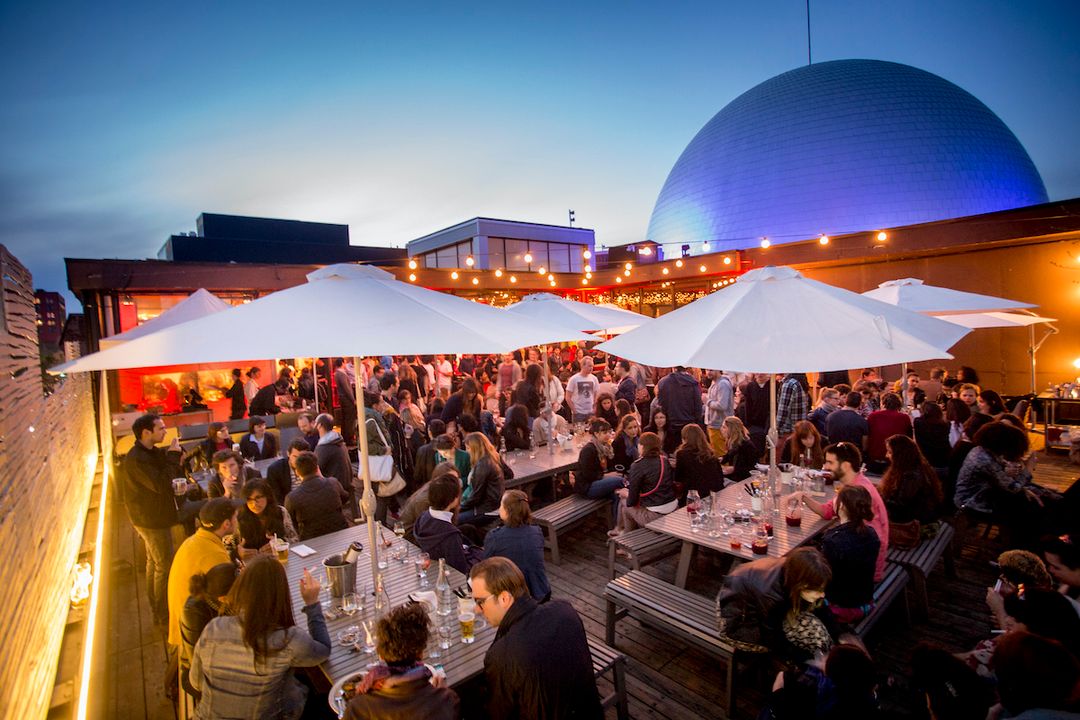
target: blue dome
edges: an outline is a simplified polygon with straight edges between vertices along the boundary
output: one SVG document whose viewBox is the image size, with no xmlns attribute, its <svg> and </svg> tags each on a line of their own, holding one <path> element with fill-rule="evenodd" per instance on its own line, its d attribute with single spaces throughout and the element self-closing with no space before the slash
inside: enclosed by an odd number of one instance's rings
<svg viewBox="0 0 1080 720">
<path fill-rule="evenodd" d="M 702 128 L 675 163 L 656 201 L 646 237 L 661 244 L 710 242 L 710 251 L 751 247 L 766 235 L 776 243 L 804 239 L 823 233 L 840 234 L 979 214 L 1047 202 L 1047 194 L 1040 175 L 1018 139 L 992 111 L 968 92 L 933 74 L 902 64 L 872 60 L 839 60 L 795 69 L 763 82 L 729 103 Z"/>
</svg>

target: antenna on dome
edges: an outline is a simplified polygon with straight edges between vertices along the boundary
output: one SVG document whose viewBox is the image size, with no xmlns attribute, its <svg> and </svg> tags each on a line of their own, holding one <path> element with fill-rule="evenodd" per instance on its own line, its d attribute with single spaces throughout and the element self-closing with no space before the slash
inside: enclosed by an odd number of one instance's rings
<svg viewBox="0 0 1080 720">
<path fill-rule="evenodd" d="M 808 65 L 812 65 L 811 29 L 810 20 L 810 0 L 806 0 L 807 31 L 808 57 Z"/>
</svg>

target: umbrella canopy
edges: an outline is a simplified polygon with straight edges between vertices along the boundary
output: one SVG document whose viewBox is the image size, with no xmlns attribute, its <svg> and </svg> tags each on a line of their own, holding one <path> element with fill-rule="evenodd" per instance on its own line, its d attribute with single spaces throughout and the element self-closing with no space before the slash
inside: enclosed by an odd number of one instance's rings
<svg viewBox="0 0 1080 720">
<path fill-rule="evenodd" d="M 653 366 L 686 366 L 770 373 L 804 372 L 872 366 L 953 357 L 946 351 L 970 330 L 806 278 L 791 268 L 770 266 L 747 272 L 733 284 L 598 346 L 604 352 Z"/>
<path fill-rule="evenodd" d="M 986 313 L 971 313 L 952 315 L 934 315 L 939 319 L 973 329 L 1025 327 L 1041 323 L 1053 323 L 1057 319 L 1018 313 L 996 312 L 988 312 Z"/>
<path fill-rule="evenodd" d="M 159 315 L 125 332 L 101 339 L 99 346 L 103 349 L 147 335 L 169 327 L 213 314 L 230 308 L 230 305 L 205 289 L 200 288 L 182 301 Z"/>
<path fill-rule="evenodd" d="M 616 307 L 596 305 L 567 299 L 548 293 L 538 293 L 526 296 L 520 301 L 505 308 L 506 311 L 534 319 L 545 321 L 575 330 L 597 332 L 607 335 L 616 335 L 640 326 L 650 320 L 647 316 Z"/>
<path fill-rule="evenodd" d="M 863 293 L 864 296 L 916 312 L 934 315 L 994 312 L 1034 308 L 1032 304 L 992 296 L 954 290 L 925 284 L 922 280 L 914 278 L 903 278 L 882 283 L 875 289 Z"/>
<path fill-rule="evenodd" d="M 192 320 L 52 368 L 51 373 L 233 361 L 239 358 L 262 359 L 297 357 L 319 357 L 507 352 L 530 345 L 592 339 L 589 335 L 539 320 L 526 323 L 500 309 L 398 281 L 389 272 L 370 266 L 341 264 L 324 267 L 307 275 L 308 282 L 230 309 Z"/>
</svg>

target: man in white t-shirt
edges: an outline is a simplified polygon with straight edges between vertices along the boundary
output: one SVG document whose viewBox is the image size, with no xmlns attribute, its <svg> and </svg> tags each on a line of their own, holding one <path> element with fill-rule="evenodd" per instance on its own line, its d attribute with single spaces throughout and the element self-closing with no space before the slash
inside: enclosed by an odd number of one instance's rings
<svg viewBox="0 0 1080 720">
<path fill-rule="evenodd" d="M 594 414 L 596 399 L 599 392 L 599 380 L 592 374 L 593 366 L 593 359 L 587 356 L 582 359 L 580 372 L 574 375 L 567 381 L 566 394 L 572 412 L 573 422 L 584 422 Z"/>
<path fill-rule="evenodd" d="M 443 355 L 436 355 L 434 366 L 436 378 L 437 397 L 448 397 L 451 391 L 452 385 L 453 367 L 449 360 Z"/>
</svg>

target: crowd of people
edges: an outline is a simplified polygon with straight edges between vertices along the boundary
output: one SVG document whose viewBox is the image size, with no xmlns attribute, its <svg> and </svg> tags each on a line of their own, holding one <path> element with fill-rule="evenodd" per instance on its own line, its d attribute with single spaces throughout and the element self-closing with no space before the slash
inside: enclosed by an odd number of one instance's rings
<svg viewBox="0 0 1080 720">
<path fill-rule="evenodd" d="M 1003 627 L 984 666 L 1028 672 L 1015 657 L 1058 642 L 1007 599 L 1051 592 L 1078 612 L 1077 491 L 1061 494 L 1033 483 L 1034 461 L 1023 420 L 1009 413 L 998 393 L 981 388 L 969 367 L 954 382 L 938 367 L 924 381 L 916 371 L 889 385 L 874 371 L 819 375 L 815 396 L 806 374 L 792 373 L 777 379 L 777 436 L 770 436 L 770 377 L 680 367 L 660 370 L 573 347 L 499 356 L 425 356 L 332 361 L 337 414 L 299 415 L 300 434 L 261 478 L 246 461 L 278 456 L 277 439 L 256 414 L 237 452 L 224 426 L 214 423 L 201 447 L 215 473 L 203 502 L 196 487 L 187 487 L 188 498 L 200 501 L 195 532 L 173 553 L 170 530 L 181 518 L 169 480 L 182 474 L 181 447 L 160 448 L 165 426 L 151 415 L 135 421 L 136 443 L 125 462 L 125 499 L 132 523 L 145 542 L 150 603 L 176 651 L 186 689 L 202 696 L 200 717 L 218 717 L 277 698 L 274 717 L 291 717 L 308 692 L 287 670 L 321 662 L 330 650 L 315 580 L 307 576 L 301 586 L 309 632 L 296 629 L 283 571 L 274 570 L 272 540 L 300 541 L 348 527 L 360 518 L 361 480 L 352 468 L 358 432 L 365 432 L 370 456 L 388 459 L 376 485 L 378 522 L 404 525 L 406 537 L 435 559 L 471 576 L 476 605 L 499 631 L 486 663 L 490 717 L 570 717 L 526 708 L 567 701 L 552 685 L 558 680 L 581 706 L 574 717 L 599 717 L 582 622 L 568 604 L 552 600 L 539 528 L 531 524 L 530 497 L 505 485 L 514 475 L 504 453 L 552 443 L 575 432 L 586 437 L 567 488 L 586 497 L 611 500 L 612 536 L 641 527 L 683 505 L 691 492 L 704 495 L 747 478 L 775 441 L 781 462 L 830 472 L 839 491 L 826 503 L 799 491 L 785 500 L 835 522 L 815 545 L 738 566 L 727 575 L 716 601 L 720 632 L 745 647 L 774 653 L 790 665 L 778 678 L 767 709 L 773 718 L 792 717 L 815 692 L 819 707 L 873 710 L 872 661 L 850 629 L 873 610 L 873 588 L 883 575 L 888 547 L 913 547 L 959 513 L 1000 524 L 1012 545 L 1035 558 L 1061 587 L 1027 581 L 997 589 L 987 600 Z M 348 717 L 392 717 L 385 695 L 405 695 L 433 717 L 457 717 L 452 690 L 430 688 L 420 661 L 429 629 L 422 613 L 399 607 L 378 622 L 379 654 L 387 668 L 371 675 Z M 997 698 L 1009 714 L 1028 700 L 1011 700 L 999 672 Z M 540 663 L 528 643 L 544 648 L 542 682 L 523 658 Z M 248 404 L 260 391 L 257 375 L 240 387 Z M 358 423 L 355 387 L 363 394 L 364 423 Z M 931 708 L 940 689 L 925 675 Z M 241 668 L 255 667 L 259 678 L 248 683 Z"/>
</svg>

